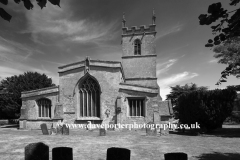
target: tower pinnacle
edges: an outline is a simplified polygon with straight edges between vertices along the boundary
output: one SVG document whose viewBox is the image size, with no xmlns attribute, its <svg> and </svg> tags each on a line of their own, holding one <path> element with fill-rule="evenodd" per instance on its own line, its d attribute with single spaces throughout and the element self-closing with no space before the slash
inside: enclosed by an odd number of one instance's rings
<svg viewBox="0 0 240 160">
<path fill-rule="evenodd" d="M 152 18 L 152 24 L 154 25 L 156 20 L 155 11 L 153 7 Z"/>
<path fill-rule="evenodd" d="M 123 12 L 122 27 L 123 27 L 123 28 L 127 26 L 125 26 L 126 22 L 125 17 L 125 13 Z"/>
</svg>

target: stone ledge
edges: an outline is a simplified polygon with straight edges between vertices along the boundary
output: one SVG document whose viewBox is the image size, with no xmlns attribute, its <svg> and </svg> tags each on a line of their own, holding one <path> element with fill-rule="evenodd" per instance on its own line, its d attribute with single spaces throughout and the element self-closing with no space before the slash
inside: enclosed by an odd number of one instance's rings
<svg viewBox="0 0 240 160">
<path fill-rule="evenodd" d="M 157 55 L 155 54 L 149 54 L 147 55 L 135 55 L 127 56 L 123 56 L 122 59 L 133 58 L 139 58 L 152 57 L 157 57 Z"/>
<path fill-rule="evenodd" d="M 158 94 L 159 92 L 158 88 L 154 88 L 156 89 L 152 88 L 144 87 L 133 85 L 131 85 L 127 84 L 127 85 L 120 83 L 120 89 L 124 90 L 128 90 L 132 91 L 141 92 L 147 93 Z"/>
<path fill-rule="evenodd" d="M 97 117 L 79 117 L 75 120 L 103 120 L 101 118 Z"/>
<path fill-rule="evenodd" d="M 125 78 L 126 81 L 137 80 L 157 80 L 157 78 L 155 77 L 134 77 L 132 78 Z"/>
<path fill-rule="evenodd" d="M 27 121 L 53 121 L 55 119 L 49 119 L 51 118 L 47 119 L 37 118 L 39 119 L 27 119 Z"/>
<path fill-rule="evenodd" d="M 120 85 L 124 85 L 128 86 L 137 87 L 149 89 L 157 89 L 158 91 L 158 88 L 152 87 L 143 86 L 135 84 L 121 83 L 120 84 Z"/>
<path fill-rule="evenodd" d="M 90 65 L 89 63 L 90 69 L 91 71 L 91 66 L 96 67 L 114 68 L 120 68 L 122 73 L 123 73 L 123 76 L 124 75 L 121 63 L 122 62 L 112 61 L 108 61 L 94 60 L 90 60 Z M 75 69 L 85 67 L 85 64 L 79 63 L 74 63 L 72 64 L 60 67 L 59 68 L 58 74 L 59 73 L 60 73 Z"/>
<path fill-rule="evenodd" d="M 34 90 L 23 92 L 21 94 L 21 98 L 25 98 L 34 96 L 45 95 L 43 94 L 58 93 L 59 91 L 59 86 L 53 86 L 55 87 L 41 88 L 43 89 Z"/>
</svg>

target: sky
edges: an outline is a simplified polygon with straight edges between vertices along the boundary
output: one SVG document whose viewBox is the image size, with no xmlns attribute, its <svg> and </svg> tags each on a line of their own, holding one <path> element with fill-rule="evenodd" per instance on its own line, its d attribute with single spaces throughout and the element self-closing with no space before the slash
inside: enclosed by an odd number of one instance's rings
<svg viewBox="0 0 240 160">
<path fill-rule="evenodd" d="M 53 82 L 58 85 L 58 67 L 62 65 L 84 60 L 87 55 L 92 59 L 121 61 L 122 52 L 121 39 L 121 24 L 123 12 L 125 12 L 126 26 L 129 27 L 134 26 L 149 25 L 152 21 L 152 10 L 155 9 L 156 19 L 156 27 L 157 33 L 156 37 L 157 71 L 158 84 L 160 88 L 160 95 L 164 100 L 171 90 L 169 86 L 184 85 L 188 83 L 195 83 L 199 86 L 206 86 L 210 89 L 222 89 L 229 85 L 238 85 L 239 81 L 236 77 L 230 76 L 227 82 L 219 86 L 215 85 L 221 75 L 220 73 L 226 68 L 226 65 L 217 63 L 217 59 L 213 57 L 214 53 L 211 49 L 204 47 L 208 39 L 213 38 L 210 26 L 203 26 L 199 25 L 198 15 L 207 13 L 208 6 L 213 3 L 221 2 L 224 7 L 230 9 L 228 4 L 231 0 L 80 0 L 61 0 L 60 7 L 55 6 L 48 2 L 45 8 L 41 9 L 33 0 L 34 7 L 31 11 L 24 8 L 23 3 L 17 4 L 12 1 L 3 8 L 13 16 L 10 23 L 0 18 L 0 79 L 15 75 L 22 74 L 27 71 L 34 71 L 45 74 L 53 79 Z"/>
</svg>

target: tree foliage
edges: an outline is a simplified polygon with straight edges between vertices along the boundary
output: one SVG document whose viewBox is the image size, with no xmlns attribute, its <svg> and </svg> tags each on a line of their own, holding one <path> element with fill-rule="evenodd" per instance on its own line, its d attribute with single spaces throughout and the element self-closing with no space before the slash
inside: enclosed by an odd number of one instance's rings
<svg viewBox="0 0 240 160">
<path fill-rule="evenodd" d="M 232 89 L 236 91 L 240 91 L 240 85 L 230 85 L 232 86 L 227 86 L 227 89 Z"/>
<path fill-rule="evenodd" d="M 221 73 L 221 76 L 219 80 L 216 84 L 217 85 L 221 84 L 222 82 L 226 82 L 227 76 L 232 75 L 237 77 L 238 79 L 240 76 L 240 43 L 239 45 L 240 39 L 238 38 L 237 37 L 234 41 L 230 42 L 226 42 L 223 44 L 216 46 L 214 49 L 215 54 L 214 57 L 219 59 L 218 63 L 220 63 L 228 65 Z"/>
<path fill-rule="evenodd" d="M 208 89 L 209 88 L 205 86 L 201 86 L 199 87 L 194 83 L 189 83 L 191 84 L 186 84 L 182 86 L 178 85 L 171 87 L 171 91 L 170 94 L 166 95 L 167 96 L 167 100 L 171 100 L 173 106 L 175 106 L 174 109 L 175 115 L 177 119 L 178 110 L 177 101 L 178 97 L 185 93 L 192 92 L 190 91 L 195 91 L 199 90 L 204 91 Z"/>
<path fill-rule="evenodd" d="M 221 72 L 221 76 L 219 80 L 216 84 L 216 85 L 220 85 L 222 82 L 226 82 L 227 76 L 232 75 L 238 77 L 236 78 L 240 77 L 239 75 L 240 71 L 239 72 L 240 67 L 239 44 L 240 40 L 239 35 L 240 37 L 240 8 L 235 9 L 231 11 L 229 11 L 223 8 L 221 3 L 219 2 L 213 4 L 209 6 L 208 10 L 208 14 L 202 14 L 198 17 L 200 21 L 200 25 L 212 25 L 211 27 L 214 37 L 213 39 L 209 39 L 207 44 L 204 46 L 209 47 L 215 47 L 213 51 L 217 54 L 213 57 L 221 59 L 217 62 L 220 63 L 229 65 Z M 235 6 L 235 8 L 240 1 L 240 0 L 230 0 L 230 6 Z"/>
<path fill-rule="evenodd" d="M 21 92 L 26 91 L 44 88 L 47 87 L 55 86 L 56 85 L 52 83 L 52 79 L 47 77 L 45 74 L 41 74 L 36 72 L 27 72 L 18 76 L 7 77 L 7 78 L 2 80 L 0 88 L 5 88 L 6 90 L 5 94 L 0 94 L 0 111 L 1 117 L 4 116 L 7 118 L 15 118 L 19 116 L 20 111 L 22 104 L 21 96 Z"/>
<path fill-rule="evenodd" d="M 23 3 L 25 8 L 28 10 L 29 10 L 33 9 L 34 5 L 32 4 L 31 0 L 14 0 L 15 3 L 20 4 L 21 2 Z M 12 17 L 11 15 L 2 8 L 0 6 L 0 15 L 3 19 L 9 21 L 9 23 Z M 44 6 L 45 8 L 46 6 L 47 0 L 36 0 L 38 5 L 41 7 L 42 10 Z M 56 5 L 58 5 L 60 8 L 60 0 L 48 0 L 51 4 Z M 0 0 L 0 4 L 1 3 L 4 5 L 8 5 L 8 0 Z"/>
<path fill-rule="evenodd" d="M 213 39 L 209 39 L 207 45 L 206 43 L 206 47 L 213 47 L 214 45 L 218 45 L 226 41 L 230 41 L 234 38 L 239 36 L 240 34 L 240 22 L 239 24 L 240 16 L 240 8 L 236 9 L 232 11 L 229 11 L 223 8 L 221 3 L 219 1 L 218 3 L 214 3 L 209 6 L 208 10 L 208 14 L 202 14 L 198 17 L 200 21 L 200 25 L 210 25 L 215 22 L 217 22 L 217 24 L 211 26 L 212 32 L 215 36 Z M 238 0 L 230 0 L 230 6 L 236 6 L 240 1 Z"/>
<path fill-rule="evenodd" d="M 186 124 L 191 125 L 189 124 L 194 124 L 197 122 L 199 123 L 201 128 L 205 128 L 209 130 L 215 129 L 222 125 L 224 121 L 227 117 L 231 115 L 233 107 L 234 107 L 234 100 L 236 99 L 237 95 L 236 91 L 231 89 L 226 89 L 222 90 L 216 89 L 217 90 L 205 91 L 195 91 L 187 93 L 182 94 L 178 99 L 177 101 L 179 108 L 179 118 L 180 122 Z"/>
</svg>

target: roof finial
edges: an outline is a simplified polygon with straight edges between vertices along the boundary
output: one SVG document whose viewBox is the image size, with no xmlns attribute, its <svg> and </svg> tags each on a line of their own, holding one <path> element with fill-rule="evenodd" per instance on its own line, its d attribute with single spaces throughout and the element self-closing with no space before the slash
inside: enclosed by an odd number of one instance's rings
<svg viewBox="0 0 240 160">
<path fill-rule="evenodd" d="M 154 8 L 153 7 L 152 18 L 152 24 L 155 24 L 156 19 L 155 12 Z"/>
<path fill-rule="evenodd" d="M 126 23 L 125 17 L 125 13 L 123 12 L 122 27 L 124 28 Z"/>
</svg>

